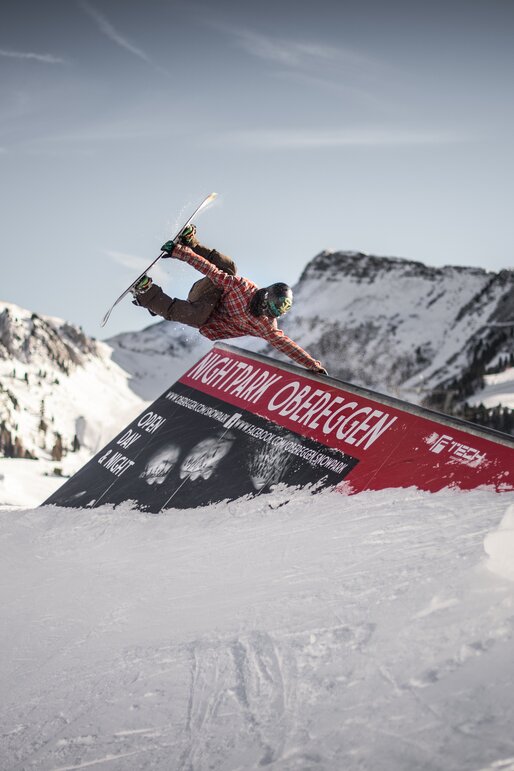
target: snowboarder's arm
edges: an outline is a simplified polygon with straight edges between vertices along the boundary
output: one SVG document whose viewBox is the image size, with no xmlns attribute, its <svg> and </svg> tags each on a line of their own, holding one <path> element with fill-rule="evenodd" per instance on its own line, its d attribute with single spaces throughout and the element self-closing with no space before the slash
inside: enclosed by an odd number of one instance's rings
<svg viewBox="0 0 514 771">
<path fill-rule="evenodd" d="M 193 251 L 193 250 L 186 246 L 181 244 L 176 244 L 172 253 L 172 257 L 188 263 L 197 270 L 209 278 L 215 286 L 224 289 L 231 287 L 239 279 L 219 269 L 213 264 Z"/>
<path fill-rule="evenodd" d="M 302 366 L 310 370 L 319 371 L 323 369 L 322 364 L 311 356 L 292 340 L 281 330 L 276 327 L 266 325 L 262 330 L 261 335 L 264 339 L 277 349 Z"/>
</svg>

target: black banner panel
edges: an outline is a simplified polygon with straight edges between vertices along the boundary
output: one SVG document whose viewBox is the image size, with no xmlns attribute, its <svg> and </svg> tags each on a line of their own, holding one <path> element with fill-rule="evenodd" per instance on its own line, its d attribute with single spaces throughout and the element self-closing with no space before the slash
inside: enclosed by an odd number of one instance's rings
<svg viewBox="0 0 514 771">
<path fill-rule="evenodd" d="M 310 486 L 315 491 L 338 485 L 359 462 L 352 456 L 289 430 L 267 419 L 179 382 L 169 389 L 44 503 L 68 507 L 94 507 L 131 501 L 137 509 L 155 513 L 170 508 L 190 508 L 249 495 L 253 496 L 269 491 L 280 482 L 288 486 Z"/>
</svg>

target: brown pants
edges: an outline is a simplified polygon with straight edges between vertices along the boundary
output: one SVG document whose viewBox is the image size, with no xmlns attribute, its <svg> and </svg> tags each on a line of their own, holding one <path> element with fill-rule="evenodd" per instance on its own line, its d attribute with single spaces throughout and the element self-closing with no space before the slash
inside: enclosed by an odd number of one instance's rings
<svg viewBox="0 0 514 771">
<path fill-rule="evenodd" d="M 153 284 L 148 291 L 137 297 L 137 304 L 148 309 L 154 315 L 158 315 L 168 320 L 177 322 L 197 328 L 205 324 L 217 305 L 222 295 L 222 290 L 216 287 L 208 278 L 204 277 L 193 284 L 189 292 L 187 300 L 172 298 L 165 294 L 159 286 Z M 228 257 L 216 251 L 198 244 L 193 251 L 230 275 L 235 275 L 237 271 L 235 263 Z"/>
</svg>

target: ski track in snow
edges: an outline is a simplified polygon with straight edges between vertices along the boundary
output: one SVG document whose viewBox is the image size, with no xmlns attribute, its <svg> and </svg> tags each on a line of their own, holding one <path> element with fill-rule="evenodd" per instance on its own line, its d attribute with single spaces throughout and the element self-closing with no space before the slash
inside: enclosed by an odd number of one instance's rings
<svg viewBox="0 0 514 771">
<path fill-rule="evenodd" d="M 313 497 L 280 489 L 269 496 L 152 516 L 125 508 L 6 510 L 0 512 L 0 538 L 3 554 L 0 590 L 3 613 L 0 671 L 0 767 L 10 771 L 60 771 L 85 768 L 195 771 L 270 768 L 291 771 L 301 769 L 493 771 L 514 769 L 514 584 L 488 571 L 483 539 L 497 528 L 514 496 L 486 491 L 422 493 L 413 489 L 368 493 L 348 498 L 327 492 Z"/>
</svg>

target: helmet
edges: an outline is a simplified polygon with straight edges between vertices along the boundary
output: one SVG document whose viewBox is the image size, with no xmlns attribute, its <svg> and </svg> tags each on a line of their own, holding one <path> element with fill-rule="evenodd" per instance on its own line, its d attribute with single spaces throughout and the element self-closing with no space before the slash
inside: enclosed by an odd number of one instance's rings
<svg viewBox="0 0 514 771">
<path fill-rule="evenodd" d="M 265 289 L 265 311 L 266 315 L 277 318 L 283 315 L 292 307 L 293 299 L 293 294 L 291 289 L 286 283 L 275 283 Z"/>
</svg>

